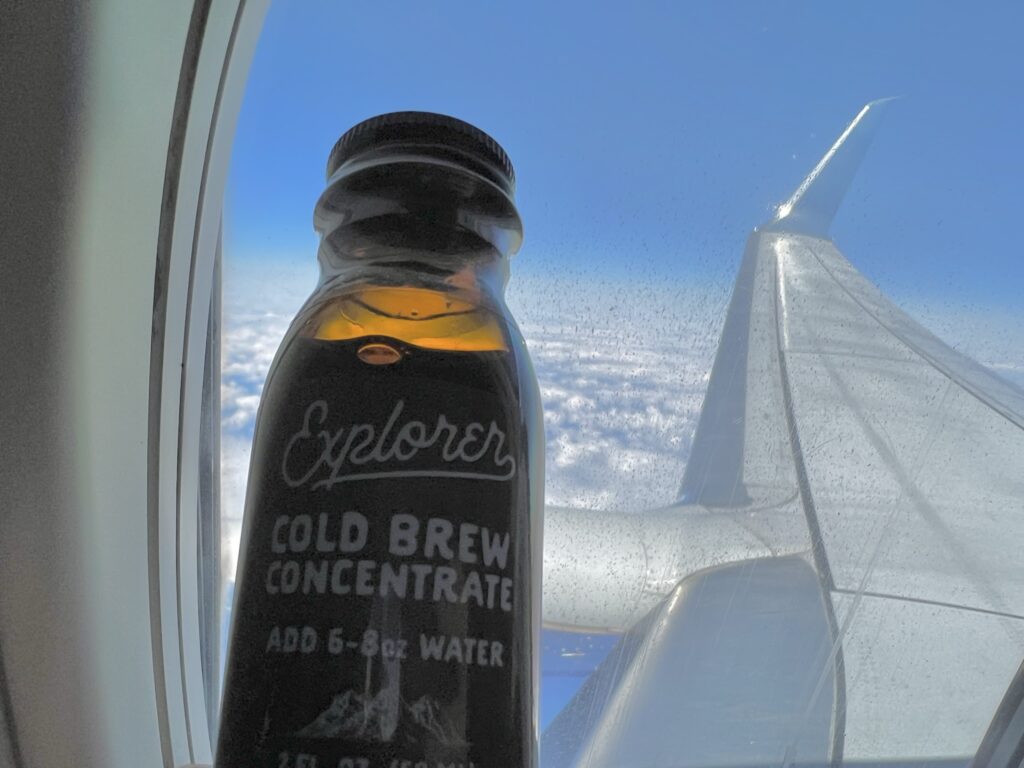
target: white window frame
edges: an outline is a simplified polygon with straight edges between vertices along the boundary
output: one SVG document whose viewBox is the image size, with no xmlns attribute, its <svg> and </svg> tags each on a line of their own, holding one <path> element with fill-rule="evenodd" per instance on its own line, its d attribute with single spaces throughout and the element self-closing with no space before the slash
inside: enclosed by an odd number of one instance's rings
<svg viewBox="0 0 1024 768">
<path fill-rule="evenodd" d="M 169 242 L 161 242 L 167 257 L 163 264 L 166 295 L 163 320 L 154 312 L 154 359 L 163 358 L 158 371 L 151 365 L 151 424 L 150 453 L 157 461 L 155 484 L 151 479 L 149 515 L 156 528 L 155 545 L 151 550 L 151 576 L 159 602 L 150 609 L 160 620 L 154 648 L 163 668 L 162 742 L 166 760 L 169 750 L 172 765 L 211 762 L 216 720 L 219 598 L 219 540 L 213 551 L 214 562 L 200 560 L 201 548 L 209 557 L 210 534 L 214 532 L 218 514 L 217 483 L 202 483 L 204 470 L 215 478 L 218 456 L 210 453 L 219 430 L 219 407 L 212 407 L 211 397 L 219 398 L 219 354 L 210 341 L 219 338 L 219 266 L 222 232 L 222 208 L 235 126 L 251 60 L 267 5 L 264 0 L 218 0 L 205 7 L 198 1 L 192 15 L 206 13 L 195 62 L 184 61 L 178 97 L 180 108 L 187 78 L 193 77 L 187 101 L 187 121 L 180 149 L 180 164 Z M 196 45 L 186 42 L 186 53 Z"/>
</svg>

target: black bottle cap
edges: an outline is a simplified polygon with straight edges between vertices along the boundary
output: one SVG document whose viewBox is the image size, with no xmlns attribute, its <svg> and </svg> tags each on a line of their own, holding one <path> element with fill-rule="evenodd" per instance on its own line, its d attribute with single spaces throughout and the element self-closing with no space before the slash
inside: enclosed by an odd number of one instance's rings
<svg viewBox="0 0 1024 768">
<path fill-rule="evenodd" d="M 430 112 L 404 111 L 383 114 L 360 122 L 342 135 L 330 153 L 327 165 L 327 178 L 331 177 L 346 161 L 363 152 L 392 144 L 441 148 L 451 151 L 472 170 L 486 176 L 511 196 L 514 190 L 515 178 L 513 167 L 507 154 L 493 138 L 473 125 L 449 116 Z"/>
</svg>

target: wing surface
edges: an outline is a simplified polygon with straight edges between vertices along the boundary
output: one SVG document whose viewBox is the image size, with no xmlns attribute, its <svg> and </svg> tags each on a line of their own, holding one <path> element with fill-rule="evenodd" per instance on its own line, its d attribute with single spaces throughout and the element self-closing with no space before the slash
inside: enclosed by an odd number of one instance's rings
<svg viewBox="0 0 1024 768">
<path fill-rule="evenodd" d="M 855 269 L 827 236 L 828 226 L 872 135 L 882 104 L 866 106 L 775 218 L 750 236 L 738 276 L 679 499 L 671 507 L 637 515 L 550 510 L 546 529 L 545 618 L 553 625 L 615 629 L 672 624 L 673 631 L 634 630 L 624 652 L 596 673 L 598 678 L 553 724 L 544 742 L 562 765 L 704 765 L 717 747 L 727 764 L 947 762 L 964 765 L 975 751 L 1024 653 L 1024 392 L 952 349 L 899 309 Z M 809 636 L 770 622 L 737 623 L 735 613 L 771 603 L 734 579 L 708 578 L 725 567 L 761 574 L 751 563 L 804 558 L 818 579 L 829 640 L 825 653 L 809 652 L 804 671 L 816 682 L 804 697 L 789 697 L 776 713 L 755 692 L 759 677 L 729 677 L 736 657 L 703 655 L 704 663 L 722 665 L 720 679 L 733 698 L 666 663 L 666 643 L 687 654 L 707 635 L 743 625 L 768 664 L 793 664 L 779 650 Z M 665 712 L 710 711 L 738 726 L 728 733 L 707 728 L 695 735 L 682 726 L 637 741 L 620 727 L 631 707 Z M 742 723 L 777 716 L 779 738 L 745 746 Z M 734 591 L 717 614 L 699 609 L 718 583 Z M 806 731 L 824 709 L 831 712 L 823 757 L 821 725 Z M 651 683 L 672 673 L 679 684 L 658 687 L 658 704 L 651 704 Z M 798 595 L 804 581 L 778 587 Z"/>
</svg>

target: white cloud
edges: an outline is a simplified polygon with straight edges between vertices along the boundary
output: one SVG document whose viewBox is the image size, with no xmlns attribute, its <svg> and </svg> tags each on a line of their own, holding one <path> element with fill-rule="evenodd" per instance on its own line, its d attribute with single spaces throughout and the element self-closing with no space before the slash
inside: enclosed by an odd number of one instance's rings
<svg viewBox="0 0 1024 768">
<path fill-rule="evenodd" d="M 222 415 L 221 464 L 222 566 L 225 579 L 233 575 L 237 559 L 250 453 L 250 441 L 264 381 L 278 347 L 292 319 L 304 301 L 311 286 L 310 274 L 295 270 L 282 274 L 278 267 L 254 264 L 247 271 L 228 269 L 225 279 L 222 337 L 221 409 Z"/>
<path fill-rule="evenodd" d="M 638 511 L 672 502 L 680 485 L 728 297 L 728 286 L 689 287 L 613 284 L 582 277 L 557 282 L 532 280 L 512 284 L 510 303 L 524 333 L 540 385 L 545 414 L 546 444 L 546 499 L 549 504 L 604 509 Z"/>
<path fill-rule="evenodd" d="M 272 313 L 233 313 L 226 309 L 224 316 L 222 343 L 222 382 L 221 386 L 222 422 L 224 429 L 233 434 L 251 434 L 252 422 L 255 416 L 263 384 L 277 349 L 291 321 L 291 315 Z M 296 308 L 301 305 L 301 300 L 296 303 Z"/>
</svg>

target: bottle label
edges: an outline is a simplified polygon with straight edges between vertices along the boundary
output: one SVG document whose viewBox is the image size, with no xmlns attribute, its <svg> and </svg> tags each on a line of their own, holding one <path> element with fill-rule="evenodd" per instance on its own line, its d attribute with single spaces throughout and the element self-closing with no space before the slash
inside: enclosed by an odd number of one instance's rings
<svg viewBox="0 0 1024 768">
<path fill-rule="evenodd" d="M 281 360 L 265 395 L 253 448 L 239 586 L 218 753 L 218 767 L 357 768 L 504 768 L 527 763 L 532 727 L 527 457 L 514 373 L 506 353 L 473 354 L 409 350 L 395 366 L 368 366 L 357 359 L 354 343 L 297 340 Z"/>
</svg>

